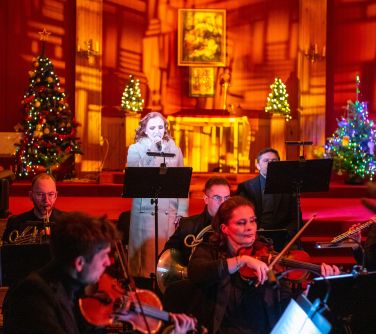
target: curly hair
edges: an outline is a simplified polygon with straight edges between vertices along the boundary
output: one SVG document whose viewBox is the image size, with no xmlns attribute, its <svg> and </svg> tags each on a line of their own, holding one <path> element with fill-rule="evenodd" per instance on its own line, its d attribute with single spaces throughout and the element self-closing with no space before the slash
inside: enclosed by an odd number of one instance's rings
<svg viewBox="0 0 376 334">
<path fill-rule="evenodd" d="M 217 212 L 212 221 L 212 226 L 214 233 L 210 237 L 209 242 L 215 247 L 221 251 L 225 251 L 227 246 L 227 239 L 226 235 L 222 233 L 221 226 L 223 224 L 227 225 L 230 220 L 235 209 L 242 206 L 248 206 L 254 210 L 254 205 L 250 201 L 245 198 L 241 196 L 233 196 L 228 199 L 221 204 Z"/>
<path fill-rule="evenodd" d="M 169 125 L 166 118 L 160 113 L 158 112 L 150 112 L 140 120 L 138 128 L 136 129 L 135 140 L 136 142 L 140 140 L 142 138 L 147 137 L 147 134 L 145 133 L 148 121 L 153 118 L 158 117 L 162 119 L 164 123 L 165 128 L 164 135 L 162 139 L 167 140 L 167 141 L 171 139 L 171 137 L 169 133 Z"/>
<path fill-rule="evenodd" d="M 113 224 L 104 217 L 93 217 L 81 212 L 67 212 L 57 218 L 55 227 L 52 232 L 50 246 L 53 257 L 57 262 L 66 265 L 70 263 L 78 256 L 83 256 L 89 263 L 96 253 L 112 244 L 116 237 L 116 230 Z"/>
</svg>

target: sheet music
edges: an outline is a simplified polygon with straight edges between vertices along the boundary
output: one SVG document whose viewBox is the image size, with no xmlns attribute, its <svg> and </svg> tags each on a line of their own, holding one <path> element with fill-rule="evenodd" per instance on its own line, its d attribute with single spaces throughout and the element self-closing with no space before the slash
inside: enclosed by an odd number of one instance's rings
<svg viewBox="0 0 376 334">
<path fill-rule="evenodd" d="M 328 331 L 324 330 L 324 331 L 320 330 L 312 321 L 308 316 L 306 312 L 302 309 L 296 301 L 292 299 L 289 304 L 282 316 L 271 332 L 271 334 L 326 334 L 330 331 L 330 327 Z"/>
</svg>

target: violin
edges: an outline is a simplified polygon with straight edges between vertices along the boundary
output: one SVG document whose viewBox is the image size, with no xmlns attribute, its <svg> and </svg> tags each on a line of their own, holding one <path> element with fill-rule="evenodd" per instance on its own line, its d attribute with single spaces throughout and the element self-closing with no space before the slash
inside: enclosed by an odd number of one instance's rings
<svg viewBox="0 0 376 334">
<path fill-rule="evenodd" d="M 79 302 L 80 311 L 87 322 L 95 326 L 106 326 L 110 325 L 115 321 L 125 321 L 130 323 L 133 329 L 143 333 L 157 333 L 162 325 L 162 321 L 170 322 L 170 317 L 169 313 L 162 310 L 162 304 L 157 295 L 148 290 L 137 289 L 138 299 L 132 302 L 124 288 L 120 285 L 118 280 L 112 277 L 105 272 L 98 281 L 98 289 L 95 294 L 80 299 Z"/>
<path fill-rule="evenodd" d="M 125 289 L 120 285 L 118 280 L 112 277 L 105 272 L 98 281 L 98 288 L 95 294 L 79 299 L 79 306 L 81 313 L 88 323 L 95 326 L 107 326 L 113 324 L 114 321 L 120 321 L 129 323 L 133 329 L 144 334 L 154 334 L 160 331 L 163 322 L 173 323 L 169 313 L 163 310 L 162 303 L 156 294 L 148 290 L 136 289 L 135 294 L 136 298 L 131 298 Z M 196 329 L 198 333 L 207 334 L 207 330 L 203 325 Z"/>
<path fill-rule="evenodd" d="M 287 273 L 285 276 L 288 280 L 294 283 L 300 283 L 308 278 L 309 272 L 316 272 L 320 275 L 321 266 L 309 262 L 310 256 L 304 250 L 291 250 L 280 258 L 273 267 L 276 273 L 283 273 L 291 269 L 303 269 L 301 270 L 295 270 Z M 246 255 L 251 256 L 270 265 L 279 254 L 271 250 L 264 242 L 256 241 L 252 247 L 240 248 L 237 255 Z M 254 281 L 257 277 L 256 271 L 246 266 L 244 266 L 239 269 L 240 276 L 245 280 L 249 282 Z"/>
</svg>

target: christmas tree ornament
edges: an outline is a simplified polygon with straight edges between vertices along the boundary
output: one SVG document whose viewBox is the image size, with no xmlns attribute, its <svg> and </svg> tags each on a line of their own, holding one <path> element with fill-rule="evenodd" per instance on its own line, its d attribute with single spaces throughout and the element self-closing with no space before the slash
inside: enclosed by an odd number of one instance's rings
<svg viewBox="0 0 376 334">
<path fill-rule="evenodd" d="M 376 161 L 374 155 L 375 129 L 373 121 L 368 119 L 368 114 L 367 103 L 359 101 L 360 91 L 359 87 L 360 83 L 358 75 L 356 78 L 356 96 L 357 100 L 353 103 L 350 99 L 347 104 L 345 115 L 339 120 L 337 120 L 338 127 L 330 138 L 328 138 L 325 147 L 326 155 L 334 160 L 333 168 L 339 172 L 346 171 L 350 179 L 357 180 L 373 179 L 376 168 Z"/>
<path fill-rule="evenodd" d="M 133 75 L 130 75 L 122 96 L 121 107 L 124 110 L 130 112 L 138 112 L 142 111 L 144 103 L 144 100 L 142 99 L 141 92 L 139 85 L 139 80 L 135 79 Z"/>
<path fill-rule="evenodd" d="M 52 63 L 44 54 L 44 48 L 45 38 L 42 41 L 42 53 L 36 58 L 34 58 L 32 64 L 35 69 L 29 72 L 29 86 L 21 102 L 24 116 L 22 123 L 23 133 L 21 140 L 17 147 L 15 158 L 17 167 L 16 176 L 20 178 L 31 176 L 40 171 L 57 172 L 62 163 L 75 154 L 82 154 L 80 148 L 80 144 L 76 136 L 76 129 L 78 125 L 74 120 L 67 102 L 65 94 L 60 87 L 60 81 L 56 74 Z M 63 173 L 59 175 L 59 178 L 65 178 L 70 177 L 73 171 L 73 165 Z M 60 124 L 66 124 L 70 122 L 71 126 L 69 129 L 57 126 Z M 68 110 L 67 115 L 60 115 L 59 108 Z M 46 32 L 41 35 L 44 38 L 50 34 Z M 65 151 L 68 146 L 72 149 L 69 151 Z"/>
<path fill-rule="evenodd" d="M 265 108 L 265 112 L 269 112 L 277 114 L 280 114 L 284 116 L 286 121 L 292 120 L 290 108 L 288 101 L 288 96 L 285 85 L 279 77 L 276 77 L 274 83 L 270 86 L 271 90 L 267 98 L 267 104 Z"/>
</svg>

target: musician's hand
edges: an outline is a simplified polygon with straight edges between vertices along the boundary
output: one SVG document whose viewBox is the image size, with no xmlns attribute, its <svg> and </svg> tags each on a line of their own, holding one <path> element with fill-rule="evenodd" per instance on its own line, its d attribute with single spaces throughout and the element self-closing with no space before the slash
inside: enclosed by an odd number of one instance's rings
<svg viewBox="0 0 376 334">
<path fill-rule="evenodd" d="M 325 277 L 330 276 L 336 275 L 340 274 L 340 271 L 338 267 L 334 265 L 328 265 L 324 263 L 322 263 L 321 266 L 321 275 Z"/>
<path fill-rule="evenodd" d="M 118 310 L 114 309 L 115 312 L 111 315 L 114 318 L 120 321 L 124 321 L 126 322 L 130 320 L 133 316 L 133 313 L 129 311 L 131 311 L 131 307 L 136 303 L 137 303 L 136 293 L 132 291 L 128 291 L 126 296 L 124 296 L 122 301 L 123 305 L 119 313 Z"/>
<path fill-rule="evenodd" d="M 361 238 L 362 236 L 361 231 L 359 231 L 355 233 L 350 236 L 350 241 L 352 238 L 356 242 L 360 244 L 361 242 Z M 354 230 L 362 224 L 357 223 L 359 224 L 354 224 L 350 227 L 349 232 L 353 231 Z"/>
<path fill-rule="evenodd" d="M 238 258 L 240 258 L 239 263 L 240 261 L 241 266 L 245 265 L 254 270 L 255 270 L 257 278 L 259 283 L 262 284 L 267 280 L 267 274 L 269 270 L 267 264 L 251 256 L 245 255 L 243 255 Z"/>
<path fill-rule="evenodd" d="M 170 333 L 173 334 L 185 334 L 189 331 L 194 330 L 196 329 L 197 323 L 195 319 L 185 314 L 180 314 L 170 313 L 170 315 L 174 323 L 174 330 Z"/>
</svg>

